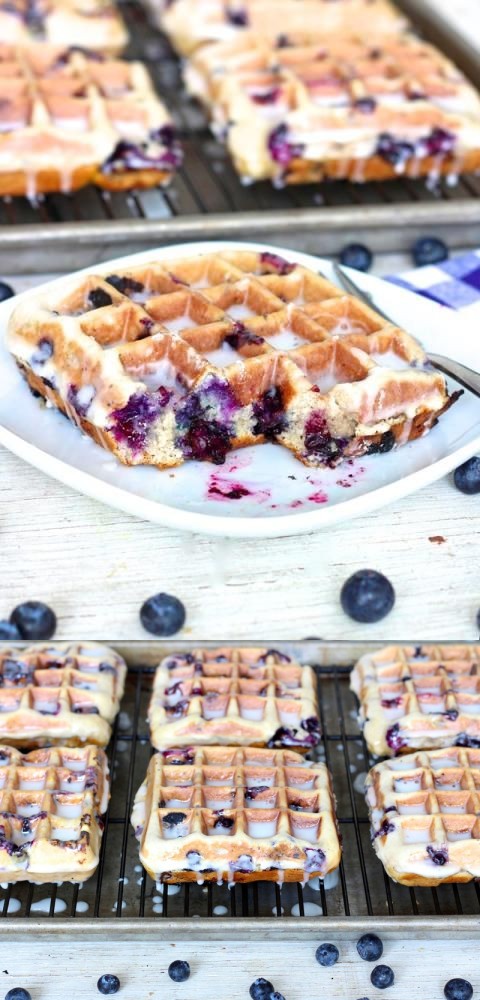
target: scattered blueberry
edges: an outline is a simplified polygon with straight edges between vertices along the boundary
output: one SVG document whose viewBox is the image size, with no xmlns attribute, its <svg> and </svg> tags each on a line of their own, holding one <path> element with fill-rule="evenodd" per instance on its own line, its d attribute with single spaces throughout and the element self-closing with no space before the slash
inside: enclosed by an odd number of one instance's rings
<svg viewBox="0 0 480 1000">
<path fill-rule="evenodd" d="M 444 988 L 444 995 L 447 1000 L 471 1000 L 473 993 L 472 985 L 466 980 L 459 978 L 454 978 L 447 982 Z"/>
<path fill-rule="evenodd" d="M 15 293 L 10 285 L 0 280 L 0 302 L 5 301 L 10 298 L 14 296 Z"/>
<path fill-rule="evenodd" d="M 373 570 L 359 570 L 347 579 L 343 585 L 340 596 L 341 605 L 345 613 L 358 622 L 373 623 L 381 620 L 392 610 L 395 600 L 394 588 L 388 579 L 382 574 Z"/>
<path fill-rule="evenodd" d="M 23 988 L 13 988 L 9 990 L 5 997 L 5 1000 L 32 1000 L 30 992 Z"/>
<path fill-rule="evenodd" d="M 186 617 L 185 607 L 177 597 L 163 593 L 159 593 L 146 600 L 140 610 L 140 618 L 143 626 L 148 632 L 161 637 L 173 635 L 183 627 Z"/>
<path fill-rule="evenodd" d="M 98 991 L 104 995 L 112 995 L 117 993 L 120 988 L 120 980 L 116 975 L 110 974 L 104 974 L 99 979 L 97 983 Z"/>
<path fill-rule="evenodd" d="M 444 242 L 438 238 L 434 237 L 425 237 L 417 240 L 412 248 L 412 254 L 416 266 L 434 265 L 447 259 L 449 255 L 448 249 Z"/>
<path fill-rule="evenodd" d="M 190 977 L 190 966 L 188 962 L 180 960 L 176 960 L 169 965 L 168 974 L 171 979 L 176 982 L 184 982 Z"/>
<path fill-rule="evenodd" d="M 370 962 L 379 960 L 383 953 L 383 944 L 380 938 L 376 935 L 372 933 L 366 933 L 357 941 L 357 950 L 360 957 L 364 960 Z"/>
<path fill-rule="evenodd" d="M 21 639 L 20 633 L 16 625 L 8 621 L 4 620 L 0 620 L 0 639 L 6 639 L 17 640 Z"/>
<path fill-rule="evenodd" d="M 17 606 L 10 615 L 10 623 L 16 626 L 22 639 L 34 640 L 41 639 L 49 639 L 54 635 L 57 623 L 55 614 L 52 609 L 42 602 L 38 601 L 27 601 Z"/>
<path fill-rule="evenodd" d="M 370 979 L 373 986 L 379 989 L 386 989 L 393 985 L 394 979 L 394 974 L 392 969 L 386 965 L 378 965 L 372 971 Z"/>
<path fill-rule="evenodd" d="M 466 461 L 455 470 L 454 475 L 454 482 L 457 489 L 463 493 L 471 495 L 476 494 L 480 492 L 480 456 L 475 456 Z"/>
<path fill-rule="evenodd" d="M 261 977 L 252 982 L 249 990 L 249 994 L 252 1000 L 270 1000 L 272 994 L 274 989 L 272 983 Z"/>
<path fill-rule="evenodd" d="M 285 1000 L 284 996 L 278 992 L 276 991 L 272 993 L 271 992 L 269 1000 Z"/>
<path fill-rule="evenodd" d="M 326 967 L 333 966 L 338 961 L 339 955 L 339 951 L 335 945 L 328 943 L 322 943 L 317 949 L 315 955 L 317 962 L 321 965 Z"/>
<path fill-rule="evenodd" d="M 369 248 L 362 244 L 352 243 L 344 247 L 340 253 L 340 263 L 345 266 L 364 272 L 368 271 L 372 265 L 373 257 L 372 253 Z"/>
</svg>

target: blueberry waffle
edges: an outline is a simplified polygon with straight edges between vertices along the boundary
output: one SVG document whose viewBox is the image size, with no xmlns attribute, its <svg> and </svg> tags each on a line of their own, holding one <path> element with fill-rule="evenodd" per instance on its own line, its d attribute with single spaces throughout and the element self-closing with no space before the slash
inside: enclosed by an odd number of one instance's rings
<svg viewBox="0 0 480 1000">
<path fill-rule="evenodd" d="M 107 808 L 109 797 L 109 773 L 107 759 L 103 750 L 90 746 L 79 749 L 59 748 L 38 750 L 25 755 L 7 746 L 0 746 L 0 876 L 2 883 L 24 881 L 39 883 L 65 881 L 82 882 L 93 874 L 97 868 L 103 827 L 102 816 Z"/>
<path fill-rule="evenodd" d="M 364 734 L 369 750 L 374 754 L 392 756 L 414 750 L 446 748 L 453 746 L 480 747 L 480 646 L 442 646 L 425 645 L 414 647 L 390 647 L 361 657 L 351 674 L 351 687 L 360 700 L 360 719 L 364 727 Z"/>
<path fill-rule="evenodd" d="M 74 47 L 69 49 L 46 45 L 15 46 L 0 44 L 0 195 L 26 195 L 31 198 L 46 192 L 70 192 L 90 183 L 111 190 L 149 187 L 167 182 L 182 158 L 167 111 L 154 91 L 148 72 L 142 63 L 102 58 Z"/>
<path fill-rule="evenodd" d="M 60 46 L 80 46 L 91 51 L 112 55 L 120 53 L 127 44 L 128 36 L 117 6 L 107 0 L 0 0 L 0 39 L 2 43 L 17 44 L 23 45 L 32 43 L 40 45 L 44 42 Z"/>
<path fill-rule="evenodd" d="M 157 754 L 151 760 L 145 780 L 137 794 L 132 815 L 132 823 L 140 843 L 140 860 L 155 881 L 168 882 L 210 881 L 247 882 L 255 880 L 288 881 L 305 881 L 314 875 L 322 877 L 339 866 L 341 852 L 335 814 L 335 803 L 329 772 L 323 764 L 314 764 L 291 751 L 218 748 L 170 751 Z"/>
<path fill-rule="evenodd" d="M 31 388 L 61 410 L 96 441 L 128 465 L 176 466 L 191 458 L 221 464 L 230 449 L 274 440 L 292 451 L 305 465 L 332 466 L 359 454 L 384 452 L 427 433 L 459 394 L 448 395 L 444 377 L 430 368 L 421 348 L 412 338 L 317 274 L 274 253 L 236 250 L 184 258 L 173 257 L 122 267 L 112 274 L 112 265 L 89 275 L 83 274 L 26 297 L 10 319 L 7 342 Z"/>
<path fill-rule="evenodd" d="M 170 747 L 208 745 L 290 747 L 305 751 L 319 743 L 320 737 L 315 673 L 311 668 L 292 662 L 288 656 L 275 650 L 242 648 L 199 651 L 167 657 L 156 671 L 149 713 L 152 745 L 157 749 L 166 750 Z"/>
<path fill-rule="evenodd" d="M 480 169 L 480 96 L 459 70 L 433 47 L 403 35 L 373 42 L 370 36 L 363 41 L 348 41 L 342 36 L 331 39 L 319 37 L 316 43 L 269 46 L 251 31 L 231 41 L 200 48 L 187 66 L 186 81 L 191 92 L 209 106 L 215 131 L 225 138 L 237 170 L 246 181 L 270 179 L 278 185 L 321 181 L 326 178 L 347 179 L 358 182 L 390 179 L 402 173 L 411 177 L 453 175 Z"/>
<path fill-rule="evenodd" d="M 436 886 L 448 882 L 465 882 L 480 878 L 480 749 L 455 748 L 410 754 L 398 759 L 377 764 L 367 776 L 366 795 L 370 813 L 374 849 L 387 872 L 395 881 L 408 885 Z"/>
<path fill-rule="evenodd" d="M 13 648 L 0 648 L 0 741 L 19 748 L 40 747 L 51 745 L 79 746 L 88 743 L 104 746 L 109 742 L 112 724 L 118 712 L 126 678 L 126 666 L 122 658 L 107 647 L 83 643 L 60 647 L 40 644 L 25 649 Z"/>
</svg>

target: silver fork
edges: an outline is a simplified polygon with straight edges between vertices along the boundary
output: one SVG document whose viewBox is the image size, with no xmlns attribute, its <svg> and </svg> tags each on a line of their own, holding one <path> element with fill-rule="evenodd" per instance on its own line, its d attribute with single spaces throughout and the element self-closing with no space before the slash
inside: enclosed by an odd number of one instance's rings
<svg viewBox="0 0 480 1000">
<path fill-rule="evenodd" d="M 441 355 L 429 352 L 427 356 L 429 362 L 437 369 L 446 375 L 450 376 L 480 398 L 480 374 L 459 362 Z M 339 284 L 374 310 L 388 322 L 397 325 L 396 321 L 377 305 L 372 295 L 360 287 L 350 276 L 346 274 L 342 266 L 334 262 L 333 266 L 334 272 Z"/>
</svg>

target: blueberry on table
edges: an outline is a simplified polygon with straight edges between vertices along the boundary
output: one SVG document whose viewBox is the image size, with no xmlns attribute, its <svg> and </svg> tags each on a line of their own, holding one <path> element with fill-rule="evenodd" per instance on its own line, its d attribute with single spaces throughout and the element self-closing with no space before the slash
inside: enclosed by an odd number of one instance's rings
<svg viewBox="0 0 480 1000">
<path fill-rule="evenodd" d="M 271 992 L 269 1000 L 285 1000 L 284 996 L 278 992 L 276 991 L 272 993 Z"/>
<path fill-rule="evenodd" d="M 448 249 L 444 242 L 440 239 L 435 237 L 425 237 L 417 240 L 412 249 L 412 255 L 416 266 L 435 265 L 447 259 L 449 255 Z"/>
<path fill-rule="evenodd" d="M 120 988 L 120 980 L 115 974 L 104 974 L 98 979 L 97 986 L 99 992 L 104 995 L 112 995 L 117 993 Z"/>
<path fill-rule="evenodd" d="M 454 482 L 457 489 L 465 494 L 472 495 L 480 492 L 480 456 L 474 456 L 465 462 L 456 469 L 454 473 Z"/>
<path fill-rule="evenodd" d="M 272 993 L 274 990 L 272 983 L 262 977 L 255 980 L 250 986 L 249 993 L 251 1000 L 270 1000 Z"/>
<path fill-rule="evenodd" d="M 5 997 L 5 1000 L 32 1000 L 31 995 L 29 991 L 23 988 L 13 988 L 9 990 Z"/>
<path fill-rule="evenodd" d="M 473 993 L 472 985 L 467 981 L 461 978 L 454 978 L 447 982 L 444 988 L 444 995 L 447 1000 L 471 1000 Z"/>
<path fill-rule="evenodd" d="M 340 597 L 341 605 L 345 613 L 355 620 L 364 623 L 372 623 L 380 621 L 392 610 L 395 600 L 394 588 L 388 579 L 382 574 L 376 571 L 367 569 L 355 572 L 342 586 Z"/>
<path fill-rule="evenodd" d="M 22 639 L 49 639 L 54 635 L 56 628 L 56 616 L 52 609 L 42 602 L 38 601 L 28 601 L 19 605 L 15 608 L 10 616 L 10 622 L 16 626 Z"/>
<path fill-rule="evenodd" d="M 171 979 L 176 982 L 184 982 L 190 977 L 190 967 L 188 962 L 180 960 L 176 960 L 169 965 L 168 974 Z"/>
<path fill-rule="evenodd" d="M 140 617 L 143 627 L 152 634 L 163 637 L 173 635 L 183 627 L 186 617 L 185 607 L 177 597 L 163 593 L 159 593 L 146 600 L 140 610 Z"/>
<path fill-rule="evenodd" d="M 343 265 L 357 270 L 366 272 L 370 269 L 373 259 L 372 252 L 365 245 L 353 243 L 344 247 L 341 251 L 339 256 L 340 262 Z"/>
<path fill-rule="evenodd" d="M 14 291 L 10 285 L 0 280 L 0 302 L 5 301 L 15 295 Z"/>
<path fill-rule="evenodd" d="M 388 965 L 378 965 L 373 970 L 370 977 L 372 985 L 378 989 L 386 989 L 393 985 L 394 981 L 394 972 Z"/>
<path fill-rule="evenodd" d="M 329 967 L 335 965 L 339 957 L 339 952 L 336 946 L 330 943 L 323 943 L 316 949 L 315 955 L 317 962 L 324 967 Z"/>
<path fill-rule="evenodd" d="M 380 938 L 376 935 L 372 933 L 366 933 L 357 941 L 357 951 L 360 957 L 364 960 L 370 962 L 379 960 L 383 953 L 383 944 Z"/>
<path fill-rule="evenodd" d="M 21 639 L 20 633 L 16 625 L 8 621 L 4 620 L 0 620 L 0 639 L 4 639 L 17 640 Z"/>
</svg>

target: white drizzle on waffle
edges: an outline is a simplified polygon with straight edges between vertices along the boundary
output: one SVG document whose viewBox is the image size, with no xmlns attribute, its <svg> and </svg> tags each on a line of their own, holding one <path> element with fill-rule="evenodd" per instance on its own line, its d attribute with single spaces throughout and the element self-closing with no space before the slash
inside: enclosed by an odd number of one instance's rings
<svg viewBox="0 0 480 1000">
<path fill-rule="evenodd" d="M 164 751 L 171 747 L 207 745 L 289 747 L 305 751 L 320 743 L 320 734 L 315 673 L 310 666 L 301 666 L 286 655 L 273 649 L 233 648 L 220 648 L 170 656 L 163 660 L 156 672 L 148 715 L 153 746 Z"/>
<path fill-rule="evenodd" d="M 53 45 L 68 46 L 81 46 L 97 52 L 113 55 L 120 53 L 127 43 L 128 35 L 117 6 L 107 0 L 4 0 L 0 5 L 0 38 L 2 42 L 14 44 L 29 44 L 42 45 L 44 41 Z"/>
<path fill-rule="evenodd" d="M 39 644 L 26 649 L 0 647 L 0 742 L 4 741 L 15 747 L 41 747 L 50 745 L 79 746 L 90 743 L 106 747 L 111 735 L 111 727 L 118 712 L 124 689 L 127 668 L 122 658 L 108 647 L 95 644 L 83 643 L 60 646 Z"/>
<path fill-rule="evenodd" d="M 377 855 L 391 878 L 404 884 L 436 886 L 446 882 L 467 882 L 480 876 L 480 749 L 455 748 L 419 752 L 378 764 L 370 771 L 366 781 L 366 796 L 371 818 L 373 844 Z"/>
<path fill-rule="evenodd" d="M 373 754 L 391 756 L 412 750 L 445 748 L 454 745 L 476 748 L 480 746 L 480 645 L 440 646 L 426 644 L 407 647 L 392 646 L 364 656 L 359 660 L 351 674 L 351 687 L 360 701 L 360 718 L 368 748 Z"/>
<path fill-rule="evenodd" d="M 173 257 L 120 267 L 116 274 L 111 266 L 55 284 L 54 290 L 30 293 L 13 312 L 6 341 L 33 390 L 45 397 L 127 465 L 176 466 L 191 458 L 222 464 L 230 448 L 273 441 L 287 447 L 306 465 L 331 466 L 357 455 L 385 451 L 426 434 L 459 393 L 449 396 L 443 375 L 432 370 L 419 343 L 315 272 L 272 253 L 237 250 L 181 258 Z"/>
<path fill-rule="evenodd" d="M 79 749 L 61 747 L 37 750 L 26 755 L 8 746 L 0 746 L 0 881 L 5 882 L 29 881 L 35 883 L 64 881 L 81 882 L 93 875 L 98 864 L 103 827 L 102 817 L 107 808 L 109 797 L 109 774 L 107 758 L 103 750 L 90 746 Z"/>
<path fill-rule="evenodd" d="M 324 765 L 310 762 L 289 750 L 210 748 L 175 750 L 157 754 L 151 760 L 145 780 L 137 793 L 132 815 L 132 823 L 140 843 L 140 860 L 153 879 L 161 882 L 210 881 L 246 882 L 260 879 L 277 881 L 305 881 L 314 875 L 322 877 L 339 866 L 341 853 L 335 815 L 335 804 L 329 772 Z"/>
</svg>

